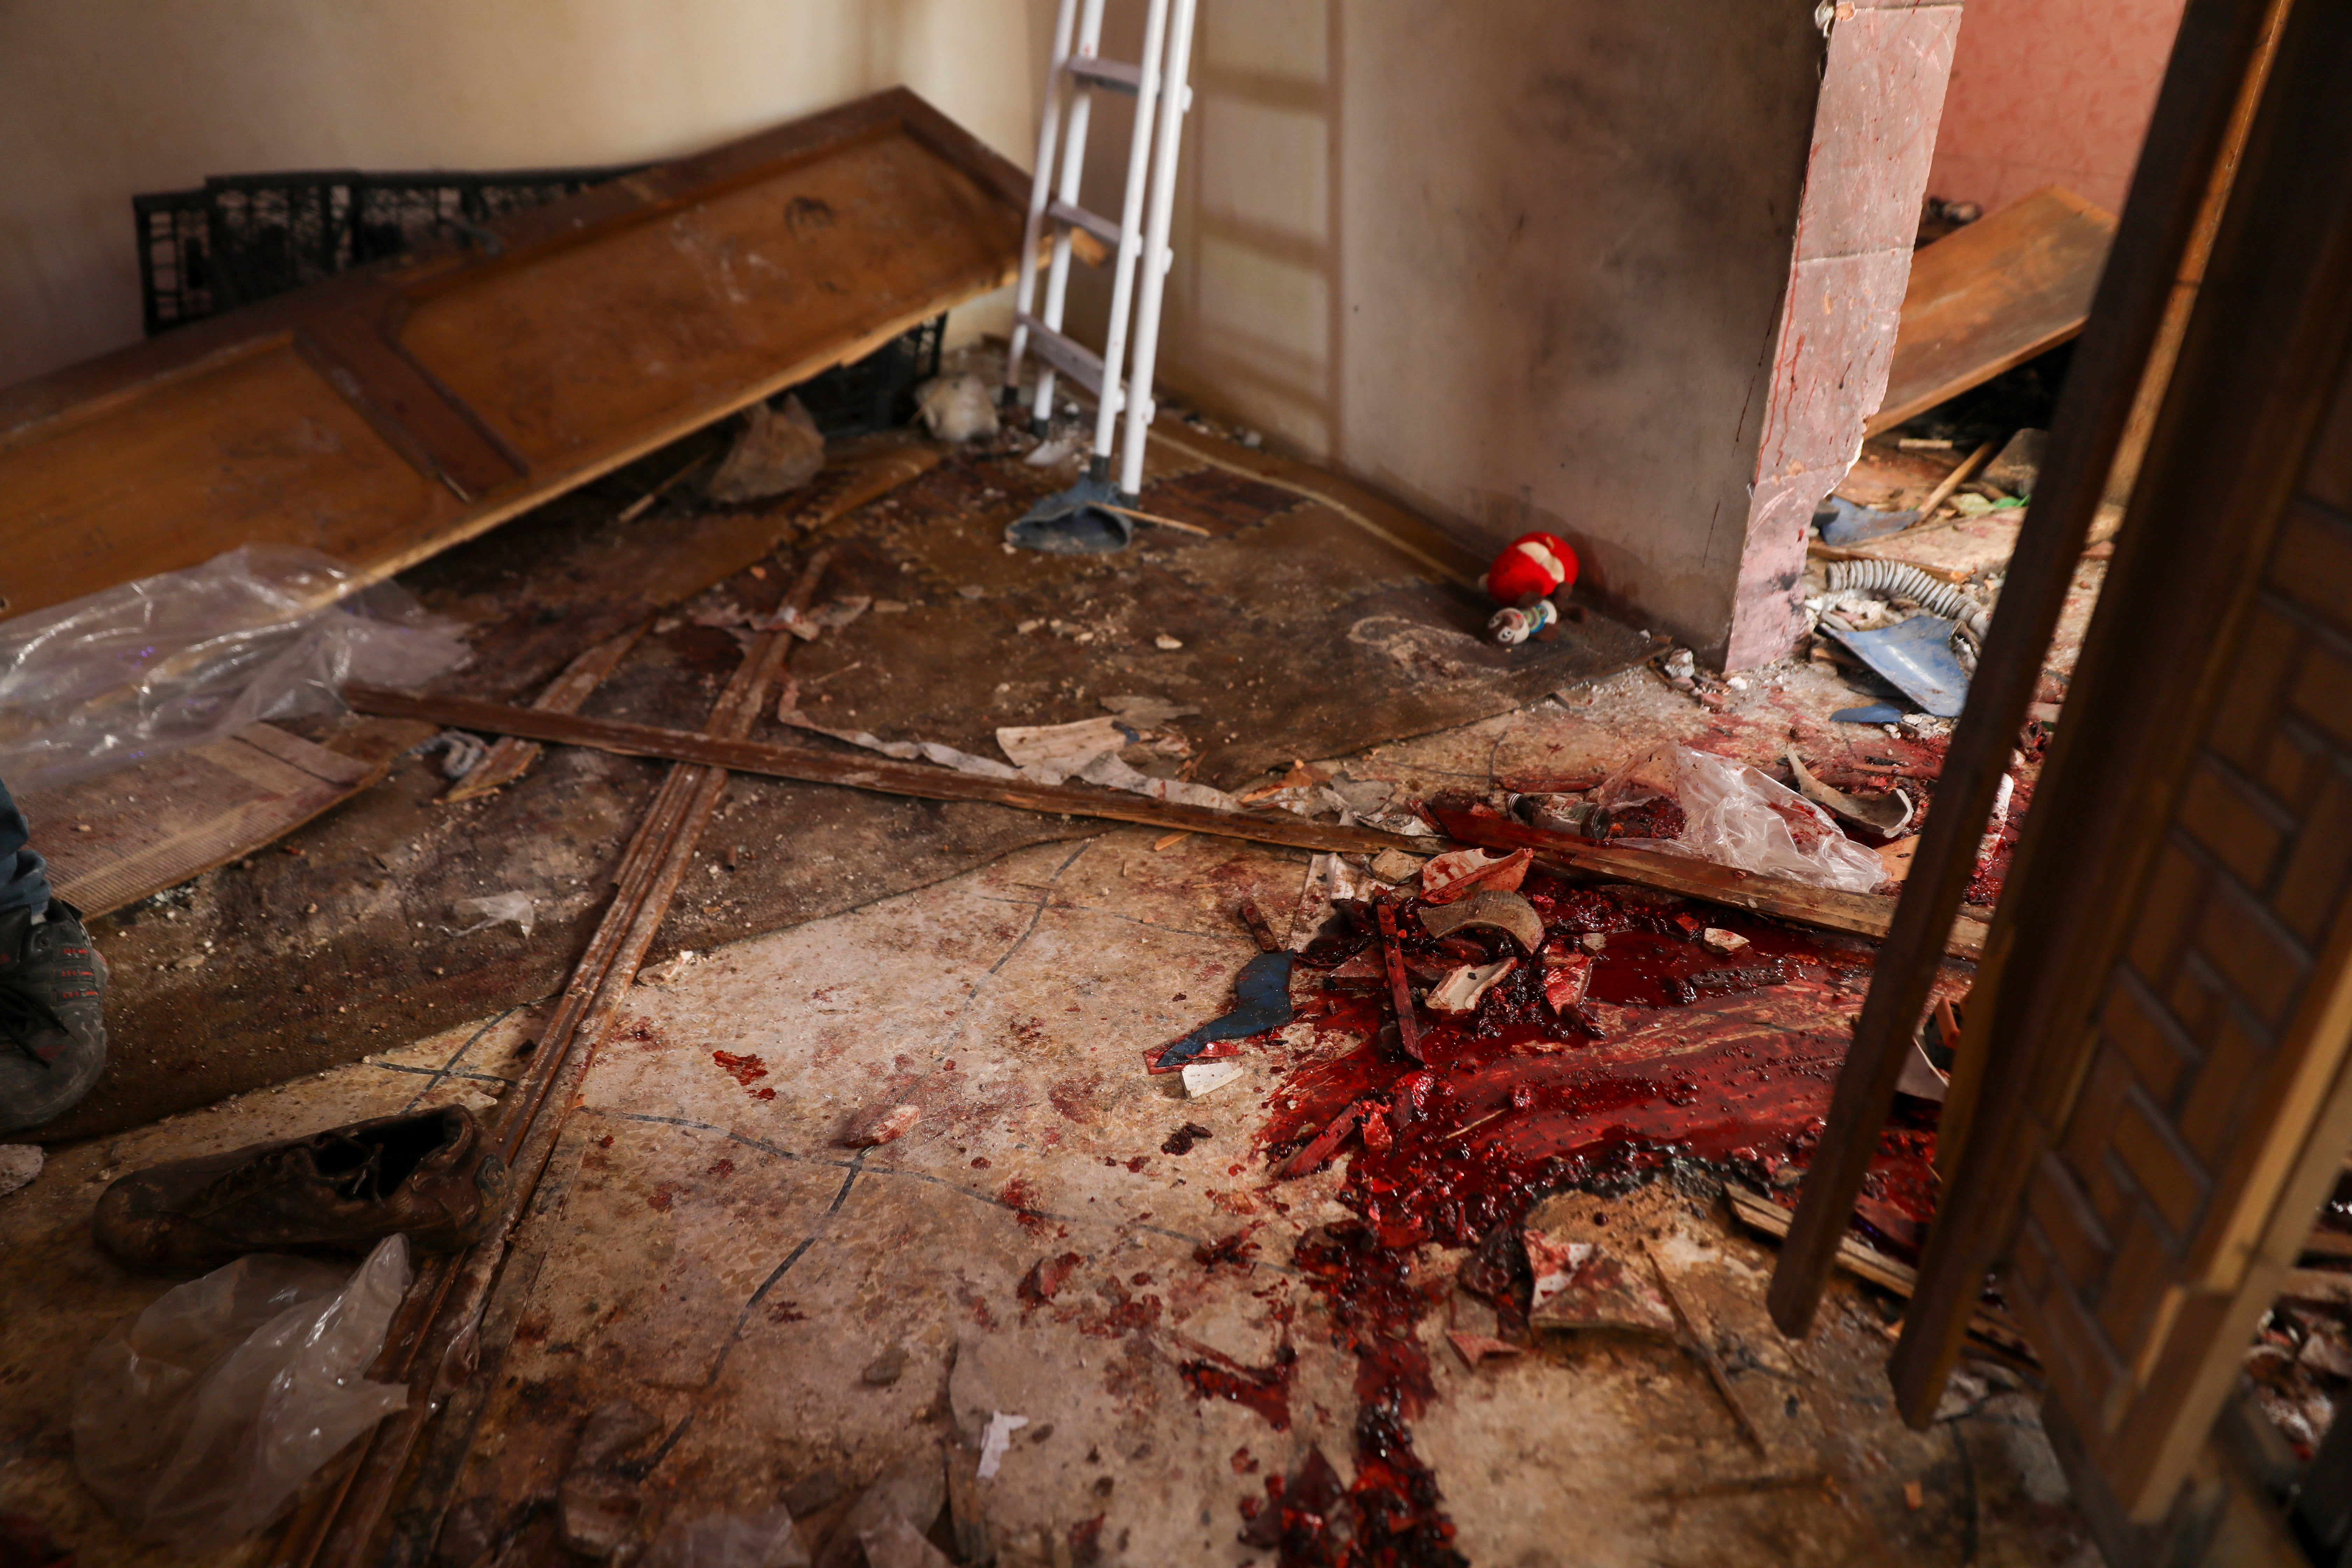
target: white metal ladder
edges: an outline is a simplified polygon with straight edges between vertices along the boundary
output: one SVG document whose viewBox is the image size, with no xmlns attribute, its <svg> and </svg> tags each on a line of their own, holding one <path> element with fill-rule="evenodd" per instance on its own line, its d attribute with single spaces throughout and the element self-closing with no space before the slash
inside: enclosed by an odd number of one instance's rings
<svg viewBox="0 0 2352 1568">
<path fill-rule="evenodd" d="M 1033 353 L 1038 361 L 1032 427 L 1041 436 L 1052 413 L 1057 372 L 1083 387 L 1097 403 L 1090 479 L 1108 479 L 1118 417 L 1125 415 L 1118 489 L 1131 505 L 1141 486 L 1146 431 L 1156 411 L 1150 393 L 1165 275 L 1173 260 L 1168 243 L 1183 116 L 1192 100 L 1187 78 L 1196 0 L 1148 0 L 1142 61 L 1133 65 L 1098 58 L 1104 0 L 1061 0 L 1024 244 L 1003 399 L 1007 407 L 1017 406 L 1024 356 Z M 1116 222 L 1077 205 L 1092 97 L 1097 89 L 1131 94 L 1137 100 L 1121 214 Z M 1104 350 L 1099 356 L 1062 331 L 1073 228 L 1083 229 L 1116 250 L 1112 303 Z M 1050 223 L 1054 237 L 1042 311 L 1034 311 L 1041 237 Z M 1132 370 L 1121 378 L 1131 325 Z M 1143 270 L 1139 300 L 1134 284 L 1139 257 Z M 1065 94 L 1068 97 L 1066 138 L 1062 135 Z M 1053 175 L 1059 142 L 1058 192 Z"/>
</svg>

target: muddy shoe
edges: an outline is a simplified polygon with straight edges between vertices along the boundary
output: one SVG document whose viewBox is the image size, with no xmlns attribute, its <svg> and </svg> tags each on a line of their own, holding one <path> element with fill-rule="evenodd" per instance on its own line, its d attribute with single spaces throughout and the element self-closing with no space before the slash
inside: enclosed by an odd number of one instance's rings
<svg viewBox="0 0 2352 1568">
<path fill-rule="evenodd" d="M 509 1185 L 506 1169 L 470 1111 L 454 1107 L 363 1121 L 299 1139 L 163 1164 L 118 1179 L 100 1198 L 92 1224 L 99 1243 L 126 1263 L 152 1268 L 209 1268 L 251 1252 L 362 1252 L 398 1231 L 420 1252 L 453 1251 L 478 1240 L 494 1217 Z"/>
<path fill-rule="evenodd" d="M 103 1068 L 107 1050 L 100 1008 L 107 980 L 106 965 L 91 944 L 78 910 L 53 899 L 38 924 L 28 908 L 0 913 L 0 1135 L 38 1127 L 73 1107 L 89 1091 Z"/>
</svg>

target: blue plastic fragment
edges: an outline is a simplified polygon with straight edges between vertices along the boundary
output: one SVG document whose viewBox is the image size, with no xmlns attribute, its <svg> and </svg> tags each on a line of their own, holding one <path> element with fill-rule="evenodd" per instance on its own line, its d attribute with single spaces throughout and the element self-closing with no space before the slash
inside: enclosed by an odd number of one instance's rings
<svg viewBox="0 0 2352 1568">
<path fill-rule="evenodd" d="M 1840 710 L 1831 715 L 1832 721 L 1876 725 L 1900 722 L 1905 711 L 1893 704 L 1879 703 Z"/>
<path fill-rule="evenodd" d="M 1841 546 L 1896 533 L 1918 522 L 1921 514 L 1916 510 L 1886 511 L 1864 506 L 1838 496 L 1826 497 L 1813 516 L 1824 544 Z"/>
<path fill-rule="evenodd" d="M 1103 505 L 1134 505 L 1131 500 L 1123 502 L 1114 479 L 1085 478 L 1067 489 L 1038 501 L 1027 513 L 1006 528 L 1004 538 L 1013 546 L 1053 553 L 1108 553 L 1128 548 L 1137 524 L 1120 513 L 1102 510 Z"/>
<path fill-rule="evenodd" d="M 1234 984 L 1235 1004 L 1231 1011 L 1204 1024 L 1166 1047 L 1159 1056 L 1153 1070 L 1167 1072 L 1195 1059 L 1212 1042 L 1244 1037 L 1289 1024 L 1293 1016 L 1290 985 L 1295 953 L 1278 950 L 1254 957 L 1241 971 Z"/>
<path fill-rule="evenodd" d="M 1932 716 L 1947 718 L 1958 717 L 1965 702 L 1969 677 L 1949 649 L 1949 639 L 1955 624 L 1948 618 L 1921 615 L 1888 627 L 1866 631 L 1843 629 L 1825 617 L 1821 626 Z"/>
</svg>

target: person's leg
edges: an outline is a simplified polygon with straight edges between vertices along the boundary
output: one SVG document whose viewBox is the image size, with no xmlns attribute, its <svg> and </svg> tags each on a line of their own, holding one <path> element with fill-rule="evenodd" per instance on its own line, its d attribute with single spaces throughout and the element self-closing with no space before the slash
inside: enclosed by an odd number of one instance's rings
<svg viewBox="0 0 2352 1568">
<path fill-rule="evenodd" d="M 43 858 L 30 847 L 30 826 L 0 782 L 0 1135 L 42 1126 L 79 1102 L 95 1084 L 106 1061 L 102 1006 L 107 967 L 91 944 L 78 910 L 54 896 Z"/>
<path fill-rule="evenodd" d="M 20 909 L 45 910 L 53 897 L 43 856 L 29 847 L 30 826 L 7 792 L 5 780 L 0 780 L 0 913 Z"/>
</svg>

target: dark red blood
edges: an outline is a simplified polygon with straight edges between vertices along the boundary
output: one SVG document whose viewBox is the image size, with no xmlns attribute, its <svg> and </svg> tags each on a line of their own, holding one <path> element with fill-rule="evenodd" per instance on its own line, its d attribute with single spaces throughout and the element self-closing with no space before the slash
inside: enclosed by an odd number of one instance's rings
<svg viewBox="0 0 2352 1568">
<path fill-rule="evenodd" d="M 1761 1183 L 1783 1163 L 1808 1164 L 1830 1102 L 1870 960 L 1863 950 L 1724 910 L 1696 919 L 1681 900 L 1639 889 L 1576 887 L 1538 874 L 1525 889 L 1561 949 L 1592 930 L 1610 934 L 1594 967 L 1589 1003 L 1605 1016 L 1607 1043 L 1593 1044 L 1583 1020 L 1553 1016 L 1537 964 L 1500 983 L 1470 1018 L 1425 1021 L 1419 1039 L 1426 1065 L 1400 1059 L 1375 1042 L 1387 998 L 1337 991 L 1318 1035 L 1354 1035 L 1363 1045 L 1295 1068 L 1271 1100 L 1274 1114 L 1258 1137 L 1279 1168 L 1299 1164 L 1336 1121 L 1378 1109 L 1385 1135 L 1360 1139 L 1347 1154 L 1341 1200 L 1361 1221 L 1313 1230 L 1299 1243 L 1295 1262 L 1327 1305 L 1335 1339 L 1357 1359 L 1356 1480 L 1341 1499 L 1302 1500 L 1305 1468 L 1253 1522 L 1247 1539 L 1294 1563 L 1458 1564 L 1434 1477 L 1413 1453 L 1407 1427 L 1434 1394 L 1417 1324 L 1452 1280 L 1419 1280 L 1414 1259 L 1423 1244 L 1476 1248 L 1459 1281 L 1495 1300 L 1504 1336 L 1524 1331 L 1528 1265 L 1516 1229 L 1538 1196 L 1564 1187 L 1622 1188 L 1685 1158 L 1733 1168 Z M 1932 1211 L 1933 1106 L 1907 1104 L 1885 1135 L 1865 1191 L 1895 1230 Z M 1736 966 L 1704 950 L 1687 933 L 1711 924 L 1736 931 L 1750 942 Z M 1396 950 L 1407 958 L 1433 952 L 1408 901 L 1398 912 Z"/>
<path fill-rule="evenodd" d="M 761 1058 L 755 1054 L 738 1055 L 722 1050 L 713 1050 L 711 1054 L 713 1060 L 740 1085 L 749 1088 L 756 1079 L 768 1076 L 768 1071 Z"/>
<path fill-rule="evenodd" d="M 1258 1250 L 1246 1231 L 1237 1231 L 1212 1244 L 1205 1244 L 1195 1248 L 1193 1256 L 1195 1261 L 1205 1268 L 1213 1268 L 1220 1266 L 1231 1266 L 1239 1268 L 1249 1268 Z"/>
<path fill-rule="evenodd" d="M 1016 1286 L 1016 1294 L 1024 1302 L 1033 1306 L 1039 1305 L 1054 1298 L 1081 1260 L 1079 1254 L 1069 1252 L 1056 1257 L 1040 1258 Z"/>
<path fill-rule="evenodd" d="M 1024 1178 L 1013 1177 L 1003 1184 L 998 1195 L 999 1201 L 1013 1212 L 1018 1222 L 1033 1235 L 1042 1233 L 1045 1226 L 1044 1217 L 1034 1211 L 1037 1196 L 1034 1185 Z"/>
<path fill-rule="evenodd" d="M 1185 1362 L 1179 1366 L 1180 1374 L 1196 1398 L 1217 1398 L 1249 1407 L 1267 1421 L 1275 1431 L 1289 1430 L 1288 1392 L 1296 1371 L 1296 1351 L 1286 1342 L 1278 1348 L 1273 1364 L 1261 1368 L 1245 1366 L 1218 1355 Z"/>
<path fill-rule="evenodd" d="M 1595 815 L 1591 827 L 1592 837 L 1607 839 L 1679 839 L 1688 822 L 1685 813 L 1674 798 L 1659 795 L 1621 805 L 1608 807 Z"/>
<path fill-rule="evenodd" d="M 1213 1137 L 1212 1130 L 1189 1121 L 1169 1135 L 1160 1147 L 1163 1153 L 1180 1156 L 1189 1152 L 1197 1142 Z"/>
</svg>

